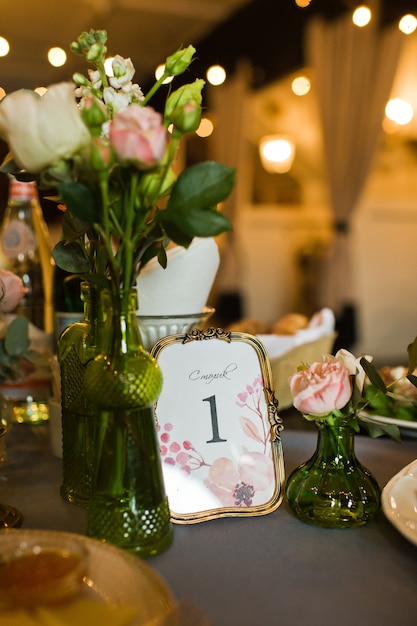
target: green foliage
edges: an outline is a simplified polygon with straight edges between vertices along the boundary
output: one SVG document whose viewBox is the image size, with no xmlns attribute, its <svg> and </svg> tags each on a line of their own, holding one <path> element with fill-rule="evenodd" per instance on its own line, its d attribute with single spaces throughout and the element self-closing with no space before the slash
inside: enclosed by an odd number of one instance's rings
<svg viewBox="0 0 417 626">
<path fill-rule="evenodd" d="M 29 348 L 30 344 L 28 330 L 29 326 L 28 321 L 25 317 L 19 316 L 11 321 L 7 328 L 5 336 L 0 341 L 0 382 L 19 379 L 22 375 L 22 362 L 26 361 L 36 365 L 42 366 L 47 365 L 48 361 L 47 356 Z"/>
</svg>

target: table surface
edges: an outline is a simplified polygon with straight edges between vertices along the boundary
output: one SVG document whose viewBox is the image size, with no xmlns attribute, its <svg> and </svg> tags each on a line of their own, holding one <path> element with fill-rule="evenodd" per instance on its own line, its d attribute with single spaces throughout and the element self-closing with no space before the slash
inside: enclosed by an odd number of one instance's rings
<svg viewBox="0 0 417 626">
<path fill-rule="evenodd" d="M 284 501 L 275 512 L 260 517 L 226 518 L 190 525 L 175 525 L 174 544 L 165 552 L 147 561 L 166 581 L 178 600 L 189 600 L 210 618 L 212 626 L 255 626 L 259 624 L 283 626 L 299 626 L 305 623 L 311 626 L 345 626 L 354 624 L 370 626 L 415 626 L 417 609 L 417 546 L 410 543 L 388 522 L 381 510 L 367 526 L 346 530 L 317 528 L 298 521 Z M 48 425 L 36 427 L 16 425 L 9 432 L 7 457 L 0 482 L 0 500 L 18 507 L 24 514 L 23 528 L 69 531 L 84 534 L 86 530 L 86 511 L 63 501 L 58 493 L 61 480 L 61 461 L 50 453 Z M 356 439 L 356 452 L 360 461 L 373 472 L 382 487 L 403 467 L 417 458 L 417 439 L 404 439 L 400 445 L 386 438 L 375 440 L 360 434 Z M 282 436 L 286 474 L 310 457 L 316 447 L 315 431 L 289 428 L 285 427 Z"/>
</svg>

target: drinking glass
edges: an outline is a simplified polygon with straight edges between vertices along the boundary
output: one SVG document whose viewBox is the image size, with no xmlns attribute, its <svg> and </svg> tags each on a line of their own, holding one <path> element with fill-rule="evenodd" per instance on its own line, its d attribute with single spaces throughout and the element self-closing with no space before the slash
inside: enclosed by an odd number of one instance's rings
<svg viewBox="0 0 417 626">
<path fill-rule="evenodd" d="M 0 528 L 9 528 L 21 526 L 22 520 L 22 515 L 20 511 L 14 507 L 0 502 Z M 0 417 L 0 464 L 4 463 L 6 455 L 6 446 L 7 424 L 3 417 Z"/>
</svg>

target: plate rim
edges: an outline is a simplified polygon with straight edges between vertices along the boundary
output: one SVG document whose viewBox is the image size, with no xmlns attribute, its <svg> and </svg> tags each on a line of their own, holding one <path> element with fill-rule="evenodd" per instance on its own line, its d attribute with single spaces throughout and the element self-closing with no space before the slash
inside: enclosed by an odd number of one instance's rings
<svg viewBox="0 0 417 626">
<path fill-rule="evenodd" d="M 80 541 L 86 548 L 89 553 L 95 550 L 99 552 L 107 552 L 126 564 L 132 571 L 149 579 L 152 585 L 157 588 L 157 592 L 163 594 L 164 600 L 167 604 L 167 610 L 175 607 L 176 603 L 175 596 L 163 576 L 142 559 L 120 548 L 113 544 L 96 539 L 80 533 L 66 531 L 42 529 L 16 528 L 8 528 L 6 529 L 0 529 L 0 537 L 7 534 L 16 536 L 20 535 L 24 539 L 29 537 L 34 538 L 43 536 L 72 539 Z M 140 626 L 141 622 L 134 619 L 132 626 L 136 625 Z M 132 599 L 132 605 L 137 606 L 137 599 Z"/>
<path fill-rule="evenodd" d="M 417 546 L 417 519 L 416 522 L 416 530 L 413 530 L 404 523 L 404 518 L 395 511 L 390 502 L 392 490 L 401 478 L 408 475 L 412 469 L 417 469 L 417 458 L 404 467 L 389 480 L 383 489 L 381 495 L 381 504 L 383 512 L 388 520 L 404 537 Z"/>
<path fill-rule="evenodd" d="M 396 425 L 400 428 L 416 431 L 417 433 L 417 421 L 402 420 L 397 418 L 386 416 L 382 416 L 375 414 L 370 414 L 366 412 L 361 412 L 361 417 L 371 421 L 393 425 Z"/>
</svg>

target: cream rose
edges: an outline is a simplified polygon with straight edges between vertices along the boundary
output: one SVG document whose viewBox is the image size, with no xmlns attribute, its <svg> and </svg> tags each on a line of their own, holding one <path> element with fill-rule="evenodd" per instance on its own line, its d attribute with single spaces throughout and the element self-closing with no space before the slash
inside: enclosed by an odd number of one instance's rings
<svg viewBox="0 0 417 626">
<path fill-rule="evenodd" d="M 73 83 L 66 82 L 50 86 L 44 96 L 40 98 L 34 91 L 20 90 L 12 93 L 4 98 L 0 104 L 0 137 L 5 140 L 17 164 L 23 169 L 32 173 L 36 173 L 44 170 L 59 160 L 71 157 L 80 151 L 90 140 L 90 132 L 83 122 L 75 100 Z"/>
</svg>

